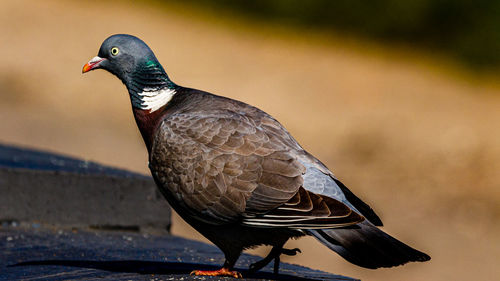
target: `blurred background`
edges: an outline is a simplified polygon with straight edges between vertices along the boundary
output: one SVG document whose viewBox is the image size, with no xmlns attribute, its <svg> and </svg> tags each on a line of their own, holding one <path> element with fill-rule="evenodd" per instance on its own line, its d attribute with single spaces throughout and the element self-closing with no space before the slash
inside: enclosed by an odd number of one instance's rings
<svg viewBox="0 0 500 281">
<path fill-rule="evenodd" d="M 277 118 L 305 148 L 324 162 L 346 185 L 375 209 L 385 223 L 384 230 L 432 256 L 431 262 L 375 271 L 353 266 L 311 238 L 288 242 L 287 247 L 300 247 L 303 253 L 295 257 L 282 257 L 286 261 L 366 280 L 493 280 L 500 275 L 500 85 L 500 1 L 449 1 L 445 0 L 311 1 L 286 0 L 230 1 L 226 0 L 148 1 L 139 3 L 128 1 L 6 1 L 0 1 L 0 142 L 49 150 L 147 174 L 147 153 L 132 116 L 128 93 L 119 80 L 102 70 L 81 76 L 82 65 L 96 55 L 101 42 L 111 34 L 128 33 L 140 37 L 153 49 L 174 82 L 181 85 L 205 90 L 255 105 Z M 175 235 L 206 241 L 175 215 L 172 230 Z M 264 256 L 268 249 L 260 248 L 249 252 Z"/>
</svg>

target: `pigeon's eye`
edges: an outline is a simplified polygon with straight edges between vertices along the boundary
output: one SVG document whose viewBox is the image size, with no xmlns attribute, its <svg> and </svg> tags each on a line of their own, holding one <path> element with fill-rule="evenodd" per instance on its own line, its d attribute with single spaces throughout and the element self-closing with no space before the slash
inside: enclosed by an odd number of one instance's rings
<svg viewBox="0 0 500 281">
<path fill-rule="evenodd" d="M 113 47 L 112 49 L 111 47 L 111 53 L 114 57 L 115 56 L 119 53 L 119 49 L 117 47 Z"/>
</svg>

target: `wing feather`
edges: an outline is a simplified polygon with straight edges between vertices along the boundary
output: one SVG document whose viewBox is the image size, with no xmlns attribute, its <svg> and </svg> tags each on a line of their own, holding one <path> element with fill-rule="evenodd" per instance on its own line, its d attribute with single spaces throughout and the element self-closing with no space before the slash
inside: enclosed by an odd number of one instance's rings
<svg viewBox="0 0 500 281">
<path fill-rule="evenodd" d="M 259 215 L 245 216 L 243 223 L 247 225 L 259 227 L 283 227 L 295 229 L 310 229 L 337 228 L 349 226 L 356 224 L 363 221 L 364 217 L 353 211 L 348 207 L 342 203 L 334 199 L 323 196 L 307 191 L 301 187 L 297 195 L 291 198 L 288 202 L 277 208 L 267 213 Z"/>
<path fill-rule="evenodd" d="M 166 118 L 160 125 L 159 131 L 154 142 L 152 156 L 150 160 L 153 173 L 160 183 L 160 187 L 166 191 L 188 211 L 195 217 L 214 224 L 226 223 L 230 221 L 238 221 L 247 213 L 264 213 L 276 208 L 291 199 L 296 194 L 303 182 L 302 175 L 306 170 L 294 155 L 292 150 L 287 144 L 288 134 L 281 136 L 275 131 L 268 131 L 268 126 L 263 126 L 254 118 L 232 112 L 204 114 L 180 113 Z"/>
</svg>

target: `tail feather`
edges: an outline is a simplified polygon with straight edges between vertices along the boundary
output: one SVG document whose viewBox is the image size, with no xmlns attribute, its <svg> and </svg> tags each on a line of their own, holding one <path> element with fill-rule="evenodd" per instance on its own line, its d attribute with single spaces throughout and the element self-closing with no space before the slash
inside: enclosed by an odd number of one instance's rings
<svg viewBox="0 0 500 281">
<path fill-rule="evenodd" d="M 415 261 L 421 262 L 430 260 L 430 257 L 424 253 L 414 249 L 392 237 L 368 222 L 365 221 L 355 226 L 347 229 L 331 229 L 311 230 L 307 231 L 322 243 L 343 257 L 350 262 L 359 266 L 372 269 L 383 267 L 392 267 Z"/>
</svg>

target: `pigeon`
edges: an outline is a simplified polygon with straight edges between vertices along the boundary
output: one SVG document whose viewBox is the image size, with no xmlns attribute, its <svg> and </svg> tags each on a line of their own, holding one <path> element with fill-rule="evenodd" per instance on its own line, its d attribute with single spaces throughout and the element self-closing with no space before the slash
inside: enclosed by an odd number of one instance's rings
<svg viewBox="0 0 500 281">
<path fill-rule="evenodd" d="M 118 34 L 108 37 L 102 44 L 97 55 L 84 65 L 82 73 L 97 69 L 104 69 L 118 77 L 128 89 L 134 117 L 149 154 L 149 168 L 160 191 L 169 203 L 184 220 L 224 252 L 225 261 L 221 269 L 212 271 L 196 270 L 192 273 L 196 275 L 242 277 L 233 267 L 243 250 L 263 245 L 273 246 L 265 258 L 248 266 L 251 273 L 260 270 L 274 260 L 274 272 L 278 273 L 281 254 L 296 255 L 300 249 L 285 249 L 284 244 L 290 239 L 305 236 L 312 236 L 348 261 L 362 267 L 372 269 L 397 266 L 416 261 L 421 262 L 430 260 L 429 256 L 399 241 L 381 230 L 382 222 L 373 209 L 352 192 L 319 160 L 305 150 L 278 121 L 262 110 L 242 102 L 203 91 L 180 86 L 171 80 L 150 48 L 140 39 L 132 35 Z"/>
</svg>

